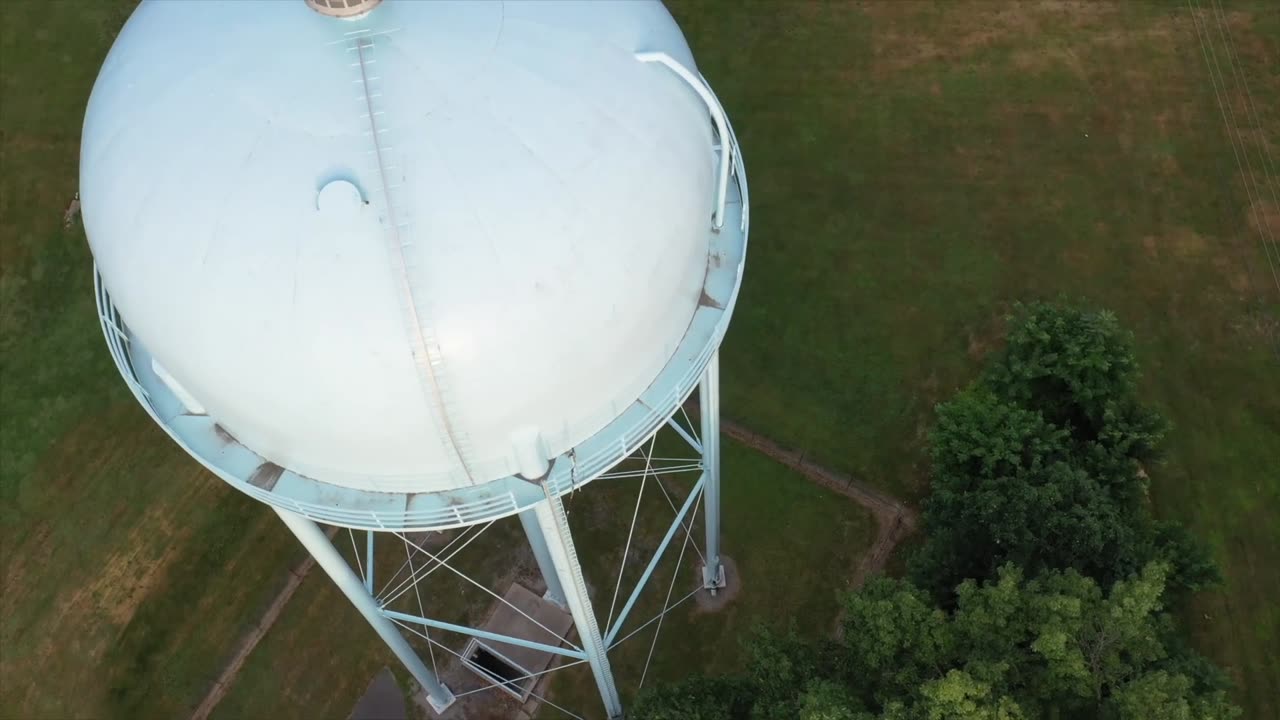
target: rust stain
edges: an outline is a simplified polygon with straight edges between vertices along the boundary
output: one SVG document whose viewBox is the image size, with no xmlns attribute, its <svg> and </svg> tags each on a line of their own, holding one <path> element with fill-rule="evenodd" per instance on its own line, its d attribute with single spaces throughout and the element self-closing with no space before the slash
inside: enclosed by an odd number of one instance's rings
<svg viewBox="0 0 1280 720">
<path fill-rule="evenodd" d="M 712 307 L 716 309 L 723 310 L 725 306 L 709 295 L 704 287 L 699 298 L 698 305 L 704 307 Z"/>
<path fill-rule="evenodd" d="M 220 424 L 216 423 L 214 425 L 214 431 L 218 439 L 225 444 L 238 444 L 238 440 Z"/>
<path fill-rule="evenodd" d="M 250 484 L 268 491 L 272 491 L 283 473 L 285 468 L 271 462 L 265 462 L 253 471 L 253 473 L 248 480 Z"/>
</svg>

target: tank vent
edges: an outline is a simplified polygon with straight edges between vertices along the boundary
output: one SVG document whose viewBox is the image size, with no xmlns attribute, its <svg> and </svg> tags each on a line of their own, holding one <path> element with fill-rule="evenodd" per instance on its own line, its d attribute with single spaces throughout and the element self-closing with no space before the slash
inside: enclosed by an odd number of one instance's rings
<svg viewBox="0 0 1280 720">
<path fill-rule="evenodd" d="M 348 19 L 357 17 L 369 12 L 383 0 L 305 0 L 308 6 L 320 13 L 328 16 Z"/>
</svg>

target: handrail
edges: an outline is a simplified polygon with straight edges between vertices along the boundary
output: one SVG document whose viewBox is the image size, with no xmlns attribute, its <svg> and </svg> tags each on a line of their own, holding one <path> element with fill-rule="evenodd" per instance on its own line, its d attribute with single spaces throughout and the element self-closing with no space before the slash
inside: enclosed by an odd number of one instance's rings
<svg viewBox="0 0 1280 720">
<path fill-rule="evenodd" d="M 733 126 L 728 121 L 726 115 L 726 125 L 729 131 L 734 150 L 733 157 L 733 164 L 730 169 L 731 175 L 736 178 L 742 206 L 740 229 L 744 234 L 748 231 L 749 219 L 749 195 L 747 183 L 745 166 L 739 144 Z M 714 91 L 703 77 L 703 82 L 709 92 L 723 112 L 723 107 Z"/>
<path fill-rule="evenodd" d="M 717 195 L 717 203 L 713 216 L 713 228 L 718 231 L 723 226 L 730 169 L 735 149 L 733 137 L 729 131 L 725 112 L 700 76 L 695 74 L 678 61 L 665 52 L 640 52 L 635 55 L 637 60 L 648 63 L 657 62 L 669 68 L 694 89 L 702 99 L 710 112 L 719 134 L 721 151 Z"/>
</svg>

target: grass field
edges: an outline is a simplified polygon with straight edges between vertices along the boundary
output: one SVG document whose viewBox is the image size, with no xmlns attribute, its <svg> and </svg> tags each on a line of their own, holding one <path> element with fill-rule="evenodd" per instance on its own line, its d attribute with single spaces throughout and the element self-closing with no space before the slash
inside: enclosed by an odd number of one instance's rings
<svg viewBox="0 0 1280 720">
<path fill-rule="evenodd" d="M 1280 236 L 1274 157 L 1280 157 L 1280 7 L 1264 0 L 1201 5 L 1196 14 L 1178 2 L 712 2 L 688 1 L 672 4 L 705 73 L 732 115 L 750 170 L 754 221 L 747 282 L 723 358 L 726 414 L 906 498 L 919 498 L 927 485 L 921 448 L 933 404 L 964 383 L 999 337 L 1003 312 L 1017 299 L 1068 293 L 1113 309 L 1136 334 L 1147 396 L 1174 421 L 1167 463 L 1153 470 L 1152 500 L 1161 516 L 1182 519 L 1213 542 L 1228 579 L 1187 617 L 1199 646 L 1232 671 L 1248 719 L 1280 716 L 1280 574 L 1274 572 L 1280 540 L 1280 290 L 1272 280 L 1259 238 Z M 178 717 L 195 704 L 302 553 L 272 515 L 200 472 L 152 428 L 114 375 L 92 311 L 88 252 L 79 226 L 63 229 L 63 213 L 75 191 L 79 122 L 97 66 L 133 3 L 13 0 L 0 5 L 0 545 L 4 560 L 0 653 L 0 707 L 17 717 Z M 221 706 L 219 716 L 342 717 L 386 655 L 319 574 L 309 578 Z M 829 592 L 793 594 L 775 580 L 786 546 L 764 542 L 752 521 L 793 478 L 758 458 L 730 449 L 726 477 L 726 543 L 750 584 L 730 614 L 707 618 L 672 614 L 651 673 L 678 676 L 688 658 L 716 669 L 734 661 L 734 651 L 712 658 L 708 643 L 738 634 L 748 615 L 797 617 L 816 631 L 835 608 Z M 794 532 L 781 539 L 808 548 L 801 577 L 822 579 L 849 566 L 870 533 L 866 518 L 798 484 L 783 494 Z M 1220 93 L 1256 181 L 1238 169 L 1209 70 L 1216 62 L 1227 80 Z M 577 702 L 590 693 L 583 677 L 565 675 L 555 696 Z M 625 647 L 624 669 L 642 662 L 647 642 L 639 635 Z M 287 658 L 309 660 L 282 673 Z"/>
<path fill-rule="evenodd" d="M 922 447 L 933 404 L 969 379 L 1001 331 L 1001 318 L 1014 300 L 1066 293 L 1112 309 L 1136 334 L 1147 396 L 1174 421 L 1167 464 L 1153 471 L 1152 499 L 1160 515 L 1181 519 L 1212 541 L 1228 575 L 1224 591 L 1206 596 L 1190 619 L 1200 645 L 1236 675 L 1247 718 L 1280 716 L 1280 574 L 1272 572 L 1280 542 L 1280 334 L 1280 289 L 1271 278 L 1259 237 L 1280 238 L 1275 165 L 1268 185 L 1261 176 L 1267 154 L 1280 156 L 1280 6 L 1266 2 L 1229 2 L 1220 15 L 1203 3 L 1197 14 L 1207 49 L 1185 3 L 1025 2 L 750 3 L 733 11 L 690 1 L 673 6 L 709 79 L 734 117 L 752 180 L 753 234 L 747 283 L 724 356 L 725 412 L 835 465 L 910 498 L 922 494 L 926 477 Z M 1227 78 L 1221 93 L 1241 132 L 1262 200 L 1242 183 L 1207 68 L 1207 52 Z"/>
</svg>

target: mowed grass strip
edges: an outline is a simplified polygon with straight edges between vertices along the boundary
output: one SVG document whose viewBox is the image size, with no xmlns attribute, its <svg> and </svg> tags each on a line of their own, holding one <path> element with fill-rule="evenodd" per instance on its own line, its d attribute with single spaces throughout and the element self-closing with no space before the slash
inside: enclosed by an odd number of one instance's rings
<svg viewBox="0 0 1280 720">
<path fill-rule="evenodd" d="M 1002 317 L 1016 300 L 1065 294 L 1113 310 L 1136 335 L 1147 395 L 1174 422 L 1166 463 L 1152 470 L 1152 499 L 1160 515 L 1181 520 L 1213 542 L 1228 581 L 1189 617 L 1200 646 L 1231 670 L 1249 718 L 1280 714 L 1280 575 L 1263 571 L 1276 563 L 1280 539 L 1280 376 L 1275 354 L 1280 301 L 1259 239 L 1279 237 L 1274 164 L 1269 188 L 1262 173 L 1266 153 L 1280 159 L 1280 6 L 1267 2 L 1198 3 L 1204 49 L 1185 2 L 1028 2 L 672 2 L 705 74 L 734 120 L 750 174 L 753 228 L 744 291 L 722 356 L 726 413 L 751 427 L 906 498 L 921 498 L 927 487 L 926 437 L 934 405 L 970 379 L 1003 332 Z M 1220 89 L 1262 189 L 1262 207 L 1253 207 L 1236 162 L 1207 68 L 1207 53 L 1231 82 Z"/>
</svg>

